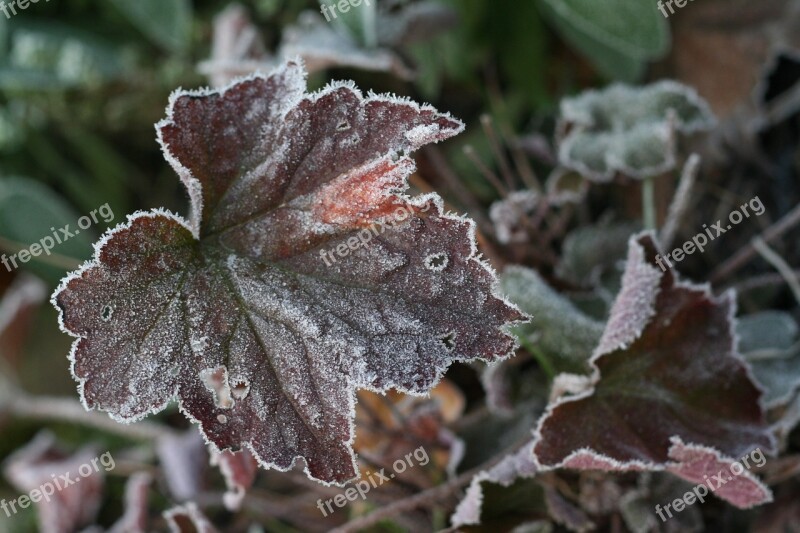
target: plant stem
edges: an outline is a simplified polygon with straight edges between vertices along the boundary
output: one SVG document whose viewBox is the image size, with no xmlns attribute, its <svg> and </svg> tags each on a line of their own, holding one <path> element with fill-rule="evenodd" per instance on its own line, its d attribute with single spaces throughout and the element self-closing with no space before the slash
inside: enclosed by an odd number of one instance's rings
<svg viewBox="0 0 800 533">
<path fill-rule="evenodd" d="M 721 265 L 711 274 L 710 279 L 711 283 L 717 283 L 743 266 L 758 254 L 752 240 L 751 243 Z M 757 236 L 767 244 L 778 238 L 791 229 L 800 224 L 800 203 L 778 221 Z"/>
<path fill-rule="evenodd" d="M 93 411 L 87 411 L 77 402 L 68 398 L 44 397 L 30 396 L 17 391 L 16 398 L 9 402 L 8 410 L 14 417 L 73 422 L 79 424 L 92 427 L 132 439 L 141 440 L 154 440 L 174 434 L 174 430 L 162 425 L 150 422 L 138 422 L 134 424 L 124 424 L 116 422 L 106 415 Z"/>
<path fill-rule="evenodd" d="M 643 221 L 645 229 L 650 230 L 656 230 L 655 196 L 654 192 L 655 186 L 655 181 L 653 177 L 646 177 L 642 183 L 642 199 Z"/>
<path fill-rule="evenodd" d="M 377 31 L 377 5 L 377 0 L 362 5 L 361 10 L 362 25 L 364 42 L 367 48 L 376 48 L 378 44 Z"/>
<path fill-rule="evenodd" d="M 549 358 L 540 350 L 531 343 L 519 336 L 520 343 L 535 359 L 547 376 L 549 381 L 553 381 L 558 373 Z"/>
</svg>

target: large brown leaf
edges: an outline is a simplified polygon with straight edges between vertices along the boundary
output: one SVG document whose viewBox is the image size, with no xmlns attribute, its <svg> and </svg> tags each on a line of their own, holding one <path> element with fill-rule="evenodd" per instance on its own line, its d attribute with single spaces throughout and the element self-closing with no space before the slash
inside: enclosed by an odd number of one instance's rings
<svg viewBox="0 0 800 533">
<path fill-rule="evenodd" d="M 351 83 L 335 83 L 315 94 L 306 94 L 303 66 L 290 62 L 267 77 L 254 76 L 218 92 L 176 92 L 171 99 L 167 119 L 158 125 L 159 137 L 167 157 L 192 197 L 190 222 L 162 210 L 135 214 L 128 223 L 107 234 L 97 247 L 94 261 L 65 280 L 54 296 L 65 330 L 77 337 L 71 358 L 85 406 L 107 411 L 118 421 L 133 421 L 160 410 L 175 396 L 186 415 L 200 424 L 202 433 L 219 449 L 249 448 L 263 466 L 286 470 L 302 457 L 312 478 L 341 484 L 357 474 L 352 448 L 354 392 L 357 388 L 425 394 L 454 360 L 497 360 L 512 352 L 516 345 L 503 326 L 523 316 L 495 293 L 496 277 L 476 252 L 473 222 L 445 213 L 437 195 L 410 198 L 402 194 L 414 165 L 407 153 L 459 133 L 462 123 L 430 107 L 389 96 L 362 96 Z"/>
</svg>

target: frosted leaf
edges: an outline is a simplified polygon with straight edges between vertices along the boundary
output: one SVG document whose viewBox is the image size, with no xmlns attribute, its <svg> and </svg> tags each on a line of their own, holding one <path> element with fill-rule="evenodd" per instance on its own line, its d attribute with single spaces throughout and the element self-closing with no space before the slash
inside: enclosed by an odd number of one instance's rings
<svg viewBox="0 0 800 533">
<path fill-rule="evenodd" d="M 524 225 L 536 208 L 540 205 L 541 197 L 537 192 L 528 190 L 511 192 L 506 198 L 493 203 L 490 209 L 490 217 L 495 227 L 496 237 L 501 244 L 511 244 L 524 243 L 529 240 L 528 228 Z"/>
<path fill-rule="evenodd" d="M 452 7 L 436 1 L 423 0 L 410 3 L 397 5 L 385 8 L 386 4 L 378 3 L 377 27 L 381 28 L 378 40 L 380 44 L 396 47 L 430 39 L 437 34 L 457 25 L 458 21 L 458 14 Z"/>
<path fill-rule="evenodd" d="M 530 443 L 522 446 L 518 451 L 503 458 L 497 465 L 474 476 L 464 498 L 459 504 L 451 517 L 451 526 L 461 531 L 466 526 L 482 526 L 486 528 L 502 525 L 504 530 L 511 526 L 524 523 L 529 520 L 547 518 L 565 526 L 569 531 L 588 531 L 595 527 L 583 511 L 574 504 L 563 497 L 549 484 L 534 479 L 538 471 L 532 460 Z"/>
<path fill-rule="evenodd" d="M 588 91 L 576 97 L 561 100 L 561 130 L 566 132 L 559 145 L 559 160 L 565 167 L 577 170 L 593 181 L 610 181 L 617 173 L 640 179 L 652 177 L 674 168 L 676 164 L 676 132 L 690 133 L 710 129 L 714 123 L 714 117 L 707 103 L 693 89 L 672 81 L 663 81 L 642 88 L 638 88 L 617 84 L 601 91 Z"/>
<path fill-rule="evenodd" d="M 481 483 L 488 482 L 508 487 L 519 477 L 530 478 L 536 476 L 536 468 L 531 460 L 531 445 L 521 447 L 517 453 L 505 457 L 495 466 L 478 474 L 473 478 L 467 491 L 467 496 L 461 501 L 450 519 L 454 527 L 480 524 L 480 517 L 483 494 Z"/>
<path fill-rule="evenodd" d="M 23 347 L 32 326 L 36 311 L 42 302 L 47 299 L 47 287 L 39 278 L 26 274 L 22 274 L 13 278 L 5 292 L 0 285 L 0 365 L 4 363 L 14 363 L 21 356 Z M 0 390 L 0 406 L 8 390 L 4 385 Z M 0 366 L 3 374 L 7 373 L 4 368 Z"/>
<path fill-rule="evenodd" d="M 490 483 L 500 485 L 504 487 L 509 487 L 519 478 L 533 478 L 537 471 L 531 459 L 531 447 L 529 443 L 521 447 L 519 451 L 502 459 L 499 463 L 488 470 L 478 473 L 472 480 L 466 492 L 465 498 L 460 502 L 451 518 L 451 523 L 454 528 L 480 524 L 484 497 L 482 483 Z"/>
<path fill-rule="evenodd" d="M 736 326 L 739 337 L 739 345 L 744 357 L 750 364 L 757 382 L 761 384 L 765 391 L 764 401 L 767 407 L 772 408 L 787 405 L 800 390 L 800 340 L 798 340 L 798 326 L 790 314 L 776 311 L 767 311 L 741 318 Z"/>
<path fill-rule="evenodd" d="M 303 67 L 291 61 L 267 77 L 254 76 L 218 92 L 176 92 L 171 99 L 167 117 L 157 128 L 167 158 L 190 193 L 190 221 L 160 210 L 136 214 L 101 240 L 93 261 L 66 279 L 54 296 L 65 330 L 78 338 L 70 358 L 85 406 L 106 411 L 123 423 L 160 411 L 176 396 L 184 413 L 199 424 L 202 433 L 218 450 L 248 448 L 263 466 L 286 470 L 301 458 L 312 478 L 341 484 L 358 474 L 351 447 L 354 394 L 357 388 L 426 394 L 454 360 L 499 360 L 513 352 L 516 344 L 504 326 L 525 317 L 497 294 L 495 273 L 478 257 L 472 221 L 445 213 L 440 198 L 432 194 L 410 199 L 402 193 L 415 164 L 407 155 L 423 144 L 443 140 L 462 131 L 462 123 L 430 107 L 389 96 L 364 96 L 350 83 L 334 83 L 318 93 L 306 94 Z M 448 257 L 446 268 L 436 273 L 426 267 L 426 257 L 443 253 Z M 374 229 L 395 219 L 401 208 L 406 219 L 385 232 Z M 110 305 L 116 310 L 107 322 L 100 310 Z M 352 127 L 339 132 L 343 120 Z"/>
<path fill-rule="evenodd" d="M 582 287 L 593 287 L 619 284 L 619 276 L 622 270 L 617 266 L 623 262 L 627 252 L 627 242 L 630 236 L 640 229 L 633 223 L 602 223 L 595 225 L 576 228 L 567 235 L 562 246 L 562 254 L 556 272 L 560 278 Z"/>
<path fill-rule="evenodd" d="M 377 17 L 376 27 L 381 28 L 375 48 L 362 46 L 355 35 L 362 32 L 347 25 L 354 19 L 339 18 L 340 25 L 333 21 L 327 22 L 318 12 L 308 11 L 301 13 L 297 21 L 284 30 L 280 45 L 274 56 L 267 51 L 261 33 L 250 18 L 246 9 L 239 4 L 232 4 L 214 18 L 212 56 L 198 65 L 199 72 L 207 76 L 215 87 L 224 86 L 237 77 L 260 71 L 269 71 L 283 60 L 303 59 L 310 73 L 333 67 L 348 67 L 372 71 L 389 72 L 403 79 L 412 79 L 415 73 L 395 50 L 421 40 L 427 40 L 455 25 L 457 18 L 453 8 L 431 1 L 424 1 L 401 6 L 376 5 Z"/>
<path fill-rule="evenodd" d="M 34 490 L 41 491 L 43 485 L 49 483 L 52 487 L 57 481 L 59 489 L 48 498 L 35 503 L 39 519 L 39 530 L 43 533 L 65 533 L 78 530 L 93 523 L 101 504 L 104 481 L 104 472 L 102 468 L 85 477 L 79 473 L 80 468 L 97 458 L 96 449 L 84 448 L 72 455 L 68 455 L 57 448 L 54 434 L 43 430 L 28 444 L 11 455 L 5 462 L 3 471 L 6 478 L 20 494 L 29 494 Z M 63 478 L 55 478 L 56 475 L 68 474 L 70 484 Z"/>
<path fill-rule="evenodd" d="M 390 72 L 403 79 L 413 79 L 414 73 L 397 54 L 387 48 L 362 48 L 349 33 L 336 30 L 334 25 L 327 22 L 319 13 L 309 11 L 301 13 L 296 24 L 285 29 L 279 55 L 286 59 L 300 56 L 305 62 L 311 72 L 333 67 L 351 67 L 365 70 Z"/>
<path fill-rule="evenodd" d="M 148 530 L 149 515 L 148 508 L 148 493 L 152 478 L 149 473 L 137 472 L 130 477 L 126 483 L 124 502 L 124 515 L 110 528 L 109 533 L 124 533 L 143 532 Z"/>
<path fill-rule="evenodd" d="M 800 328 L 790 313 L 778 311 L 765 311 L 741 317 L 737 320 L 737 332 L 740 351 L 752 360 L 761 359 L 767 359 L 783 356 L 784 352 L 793 348 L 800 336 Z"/>
<path fill-rule="evenodd" d="M 575 395 L 566 395 L 552 401 L 536 430 L 534 456 L 540 466 L 616 471 L 669 469 L 687 480 L 695 468 L 671 451 L 677 438 L 689 447 L 701 446 L 729 457 L 739 457 L 757 447 L 769 454 L 776 447 L 761 405 L 761 391 L 754 383 L 748 368 L 736 351 L 733 317 L 735 301 L 730 293 L 716 298 L 706 288 L 679 281 L 671 270 L 664 272 L 653 266 L 657 251 L 651 233 L 632 237 L 623 285 L 600 345 L 590 361 L 593 368 L 592 386 Z"/>
<path fill-rule="evenodd" d="M 250 18 L 246 8 L 239 4 L 233 3 L 213 18 L 213 35 L 211 57 L 198 65 L 198 70 L 209 77 L 211 84 L 215 87 L 221 87 L 227 85 L 237 77 L 249 74 L 258 70 L 267 70 L 274 67 L 274 61 L 268 53 L 260 32 Z"/>
<path fill-rule="evenodd" d="M 175 507 L 164 512 L 163 515 L 172 533 L 216 533 L 218 531 L 208 519 L 200 510 L 195 503 L 191 502 L 186 505 Z"/>
<path fill-rule="evenodd" d="M 718 452 L 712 448 L 696 445 L 685 445 L 680 438 L 674 437 L 669 452 L 670 463 L 666 466 L 668 471 L 684 479 L 697 484 L 711 484 L 715 486 L 713 494 L 739 508 L 744 509 L 771 502 L 773 499 L 771 490 L 765 485 L 747 468 L 740 462 L 738 468 L 732 468 L 738 460 L 724 457 Z M 752 468 L 756 467 L 748 459 L 748 464 Z M 762 458 L 766 460 L 762 453 Z"/>
<path fill-rule="evenodd" d="M 208 460 L 205 445 L 202 438 L 192 429 L 178 434 L 170 434 L 159 439 L 156 444 L 156 451 L 169 492 L 174 499 L 179 502 L 187 501 L 195 497 L 201 490 Z"/>
<path fill-rule="evenodd" d="M 248 450 L 242 450 L 238 452 L 225 451 L 217 452 L 211 449 L 210 464 L 218 467 L 224 478 L 228 490 L 223 497 L 223 501 L 227 509 L 232 512 L 240 509 L 247 491 L 253 484 L 256 478 L 258 467 L 257 461 Z"/>
<path fill-rule="evenodd" d="M 590 182 L 584 178 L 580 173 L 559 167 L 552 171 L 547 180 L 545 186 L 547 193 L 547 198 L 550 203 L 557 206 L 580 203 L 587 195 L 589 188 Z"/>
</svg>

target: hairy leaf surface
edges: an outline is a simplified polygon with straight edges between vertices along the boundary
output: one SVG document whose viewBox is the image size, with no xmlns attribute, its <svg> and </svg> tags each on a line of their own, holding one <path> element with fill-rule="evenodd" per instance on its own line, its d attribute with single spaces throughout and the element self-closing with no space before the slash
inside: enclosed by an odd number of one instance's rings
<svg viewBox="0 0 800 533">
<path fill-rule="evenodd" d="M 459 133 L 462 123 L 429 107 L 388 96 L 363 97 L 351 83 L 336 83 L 315 94 L 306 94 L 303 66 L 290 62 L 267 77 L 255 76 L 217 92 L 176 92 L 171 99 L 167 117 L 157 128 L 166 156 L 192 197 L 190 221 L 162 211 L 138 213 L 99 242 L 94 261 L 65 280 L 54 296 L 66 331 L 78 337 L 72 350 L 73 371 L 86 407 L 103 409 L 120 421 L 132 421 L 162 409 L 173 398 L 218 449 L 249 448 L 262 465 L 285 470 L 302 457 L 312 478 L 342 484 L 357 474 L 351 443 L 354 393 L 359 388 L 426 394 L 454 360 L 496 360 L 512 352 L 516 345 L 503 326 L 524 316 L 495 293 L 496 277 L 477 254 L 472 221 L 443 213 L 441 200 L 433 194 L 412 199 L 402 194 L 414 162 L 405 154 Z"/>
</svg>

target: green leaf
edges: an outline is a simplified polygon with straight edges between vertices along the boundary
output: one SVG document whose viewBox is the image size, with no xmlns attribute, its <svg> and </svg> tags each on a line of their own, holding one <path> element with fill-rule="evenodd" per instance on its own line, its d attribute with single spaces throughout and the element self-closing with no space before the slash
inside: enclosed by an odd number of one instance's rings
<svg viewBox="0 0 800 533">
<path fill-rule="evenodd" d="M 54 192 L 40 183 L 28 178 L 2 178 L 0 182 L 0 247 L 8 256 L 17 253 L 20 248 L 25 248 L 46 238 L 56 241 L 49 255 L 44 253 L 23 264 L 17 258 L 17 264 L 37 274 L 50 281 L 55 282 L 70 268 L 91 256 L 93 235 L 89 232 L 79 230 L 75 236 L 59 244 L 54 236 L 54 232 L 61 236 L 59 229 L 69 224 L 69 231 L 74 233 L 80 216 Z"/>
<path fill-rule="evenodd" d="M 627 239 L 640 229 L 638 224 L 630 223 L 604 223 L 580 227 L 569 233 L 565 239 L 562 248 L 562 257 L 556 271 L 559 277 L 575 285 L 587 287 L 606 287 L 617 292 L 620 272 L 619 264 L 623 263 L 627 252 Z"/>
<path fill-rule="evenodd" d="M 740 318 L 737 324 L 737 332 L 739 339 L 739 348 L 742 353 L 750 356 L 754 359 L 764 359 L 774 357 L 780 357 L 782 353 L 791 349 L 800 335 L 800 329 L 790 313 L 779 311 L 765 311 Z"/>
<path fill-rule="evenodd" d="M 676 132 L 687 134 L 711 129 L 715 123 L 715 118 L 707 102 L 693 89 L 677 82 L 666 80 L 642 87 L 615 84 L 602 90 L 587 91 L 578 96 L 561 100 L 560 130 L 568 132 L 559 143 L 559 159 L 563 166 L 576 170 L 592 181 L 609 182 L 618 174 L 637 179 L 647 179 L 673 169 L 677 163 Z"/>
<path fill-rule="evenodd" d="M 764 402 L 767 407 L 771 408 L 788 405 L 800 389 L 800 343 L 797 339 L 800 329 L 791 314 L 779 311 L 766 311 L 743 317 L 736 323 L 740 349 L 744 357 L 750 364 L 754 375 L 765 391 Z"/>
<path fill-rule="evenodd" d="M 595 39 L 556 16 L 551 14 L 549 18 L 551 22 L 564 39 L 586 57 L 603 76 L 612 80 L 630 83 L 635 83 L 641 80 L 645 72 L 646 66 L 646 60 L 635 58 L 620 52 Z M 544 13 L 547 17 L 547 8 L 543 8 Z"/>
<path fill-rule="evenodd" d="M 589 369 L 587 362 L 598 344 L 603 332 L 603 324 L 582 313 L 565 297 L 554 291 L 535 271 L 522 267 L 513 267 L 507 268 L 501 277 L 501 285 L 505 294 L 527 314 L 533 317 L 532 323 L 515 326 L 514 331 L 524 345 L 543 352 L 543 356 L 560 372 L 586 373 Z"/>
<path fill-rule="evenodd" d="M 0 88 L 24 91 L 60 90 L 71 87 L 96 84 L 120 77 L 131 68 L 131 58 L 110 42 L 89 33 L 65 24 L 46 20 L 25 20 L 15 24 L 11 30 L 9 52 L 0 67 Z"/>
<path fill-rule="evenodd" d="M 669 26 L 658 10 L 656 3 L 648 0 L 611 0 L 601 3 L 594 0 L 544 0 L 540 3 L 543 12 L 567 41 L 589 58 L 602 73 L 612 78 L 627 81 L 633 81 L 642 75 L 645 62 L 660 58 L 668 51 L 670 44 Z"/>
<path fill-rule="evenodd" d="M 111 0 L 114 5 L 129 19 L 131 23 L 156 44 L 171 52 L 182 53 L 186 51 L 190 42 L 192 15 L 192 5 L 190 0 Z"/>
</svg>

